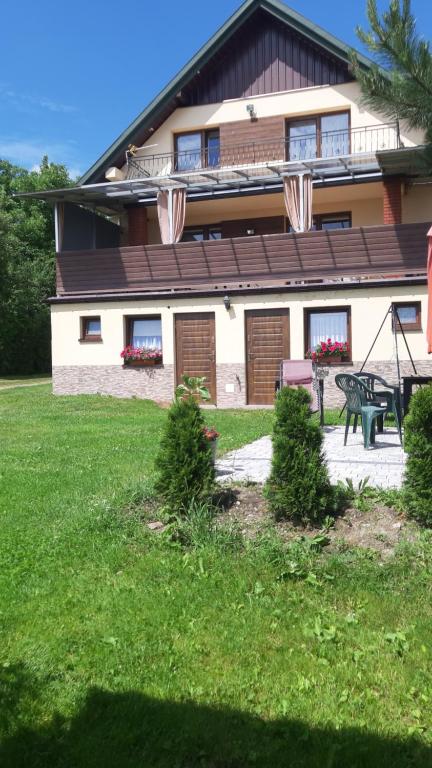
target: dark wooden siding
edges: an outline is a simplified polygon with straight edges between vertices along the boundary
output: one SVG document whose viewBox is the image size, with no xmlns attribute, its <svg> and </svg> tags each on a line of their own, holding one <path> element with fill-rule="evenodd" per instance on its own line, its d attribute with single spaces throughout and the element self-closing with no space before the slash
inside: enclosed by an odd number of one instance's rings
<svg viewBox="0 0 432 768">
<path fill-rule="evenodd" d="M 313 44 L 307 39 L 264 11 L 258 10 L 227 42 L 194 79 L 184 92 L 188 105 L 196 105 L 213 103 L 232 98 L 249 97 L 261 94 L 298 89 L 313 86 L 343 83 L 353 79 L 346 64 L 332 57 L 324 50 Z"/>
<path fill-rule="evenodd" d="M 285 161 L 285 118 L 281 116 L 264 117 L 253 121 L 249 119 L 227 123 L 220 125 L 221 165 L 225 166 L 246 163 L 255 163 L 278 159 Z"/>
<path fill-rule="evenodd" d="M 171 245 L 150 245 L 80 252 L 63 252 L 57 256 L 57 289 L 59 295 L 71 293 L 117 292 L 203 286 L 222 287 L 226 284 L 252 284 L 325 279 L 329 277 L 388 275 L 426 273 L 426 235 L 429 224 L 402 224 L 329 231 L 319 231 L 300 234 L 277 234 Z"/>
</svg>

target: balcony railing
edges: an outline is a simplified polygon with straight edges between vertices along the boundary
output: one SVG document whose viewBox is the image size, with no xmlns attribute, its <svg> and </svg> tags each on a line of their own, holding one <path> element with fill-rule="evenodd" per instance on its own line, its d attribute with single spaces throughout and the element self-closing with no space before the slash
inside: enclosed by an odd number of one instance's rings
<svg viewBox="0 0 432 768">
<path fill-rule="evenodd" d="M 306 134 L 300 137 L 292 138 L 285 137 L 275 140 L 255 141 L 239 144 L 219 144 L 207 149 L 197 149 L 173 153 L 157 154 L 149 154 L 145 148 L 138 150 L 136 154 L 127 156 L 127 179 L 139 179 L 147 177 L 166 177 L 176 173 L 189 173 L 204 171 L 211 179 L 211 171 L 217 169 L 292 161 L 298 163 L 307 163 L 316 159 L 336 158 L 380 152 L 384 150 L 398 149 L 401 145 L 398 122 L 384 124 L 331 131 L 321 133 L 319 154 L 316 134 Z"/>
</svg>

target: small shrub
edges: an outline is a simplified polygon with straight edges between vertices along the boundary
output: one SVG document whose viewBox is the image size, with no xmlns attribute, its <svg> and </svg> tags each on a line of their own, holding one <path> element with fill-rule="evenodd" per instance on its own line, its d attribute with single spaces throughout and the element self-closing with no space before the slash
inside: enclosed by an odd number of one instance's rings
<svg viewBox="0 0 432 768">
<path fill-rule="evenodd" d="M 405 432 L 405 449 L 408 454 L 405 477 L 404 490 L 404 496 L 407 513 L 428 526 L 432 526 L 432 384 L 417 391 L 411 400 L 409 413 L 404 422 Z"/>
<path fill-rule="evenodd" d="M 335 494 L 330 484 L 327 469 L 322 452 L 322 433 L 320 428 L 311 417 L 310 405 L 311 401 L 309 393 L 303 388 L 283 388 L 277 396 L 275 408 L 275 421 L 273 433 L 273 456 L 271 474 L 265 489 L 265 494 L 269 501 L 270 508 L 277 518 L 296 518 L 308 522 L 316 522 L 335 506 Z"/>
<path fill-rule="evenodd" d="M 214 480 L 214 469 L 210 444 L 205 438 L 203 430 L 205 425 L 200 409 L 194 398 L 188 397 L 187 399 L 174 401 L 169 411 L 166 425 L 156 461 L 156 468 L 158 472 L 155 489 L 161 495 L 170 511 L 176 514 L 185 514 L 192 500 L 198 503 L 207 500 L 212 492 Z"/>
</svg>

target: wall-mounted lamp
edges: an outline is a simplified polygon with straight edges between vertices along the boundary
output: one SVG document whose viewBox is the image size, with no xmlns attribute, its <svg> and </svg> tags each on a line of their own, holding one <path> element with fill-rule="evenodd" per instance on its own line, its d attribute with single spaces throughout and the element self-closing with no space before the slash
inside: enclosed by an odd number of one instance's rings
<svg viewBox="0 0 432 768">
<path fill-rule="evenodd" d="M 223 299 L 223 302 L 226 310 L 229 311 L 231 304 L 230 297 L 227 295 L 225 295 Z"/>
<path fill-rule="evenodd" d="M 256 113 L 254 104 L 248 104 L 247 106 L 246 104 L 246 109 L 250 117 L 251 121 L 255 121 L 259 118 L 257 118 L 257 113 Z"/>
<path fill-rule="evenodd" d="M 255 229 L 253 228 L 251 228 L 246 230 L 246 234 L 249 236 L 251 236 L 255 235 Z"/>
</svg>

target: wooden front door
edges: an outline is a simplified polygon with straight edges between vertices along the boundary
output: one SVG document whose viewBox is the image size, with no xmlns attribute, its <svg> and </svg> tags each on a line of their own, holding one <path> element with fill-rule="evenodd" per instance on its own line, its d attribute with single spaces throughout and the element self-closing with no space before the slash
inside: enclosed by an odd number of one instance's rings
<svg viewBox="0 0 432 768">
<path fill-rule="evenodd" d="M 176 378 L 177 384 L 181 383 L 181 378 L 183 374 L 191 376 L 205 377 L 207 386 L 210 392 L 211 402 L 216 403 L 216 375 L 215 352 L 215 318 L 214 313 L 204 313 L 197 313 L 175 314 L 175 323 L 176 365 Z"/>
<path fill-rule="evenodd" d="M 275 382 L 280 378 L 280 364 L 282 360 L 289 358 L 289 309 L 266 309 L 264 310 L 252 310 L 246 312 L 246 347 L 247 369 L 247 391 L 249 404 L 273 404 L 275 395 Z"/>
</svg>

